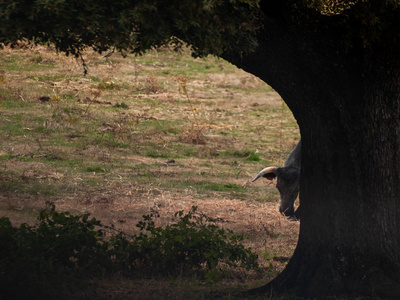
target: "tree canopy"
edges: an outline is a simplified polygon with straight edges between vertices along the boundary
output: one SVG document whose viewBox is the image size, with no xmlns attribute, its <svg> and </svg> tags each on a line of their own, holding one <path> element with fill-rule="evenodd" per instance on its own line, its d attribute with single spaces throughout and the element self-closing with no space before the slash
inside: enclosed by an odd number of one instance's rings
<svg viewBox="0 0 400 300">
<path fill-rule="evenodd" d="M 141 53 L 152 47 L 158 47 L 168 43 L 173 43 L 179 47 L 183 41 L 192 47 L 194 55 L 221 54 L 241 54 L 255 49 L 258 45 L 257 34 L 266 26 L 265 17 L 279 17 L 284 15 L 297 20 L 293 24 L 315 21 L 316 14 L 328 16 L 343 16 L 341 22 L 348 25 L 347 43 L 351 39 L 357 37 L 367 44 L 389 33 L 399 35 L 398 11 L 400 2 L 395 0 L 380 1 L 374 0 L 355 0 L 351 1 L 333 0 L 271 1 L 247 0 L 197 0 L 193 1 L 125 0 L 90 0 L 86 1 L 46 0 L 0 0 L 0 43 L 11 44 L 21 39 L 27 39 L 36 43 L 51 43 L 59 50 L 68 54 L 79 55 L 83 49 L 90 47 L 99 52 L 114 50 L 125 52 Z"/>
<path fill-rule="evenodd" d="M 23 0 L 8 1 L 2 0 L 0 4 L 0 15 L 2 22 L 0 26 L 0 42 L 7 44 L 24 38 L 39 43 L 51 43 L 59 50 L 70 54 L 79 55 L 85 47 L 90 47 L 99 52 L 114 49 L 123 52 L 127 51 L 139 54 L 152 47 L 158 47 L 171 42 L 179 47 L 183 41 L 177 37 L 185 37 L 185 42 L 192 46 L 195 55 L 204 55 L 210 53 L 218 54 L 224 51 L 231 52 L 242 52 L 256 46 L 255 32 L 259 23 L 260 13 L 257 0 L 225 1 L 181 1 L 177 0 L 169 1 L 142 0 L 138 1 L 120 0 L 113 1 L 109 0 L 72 1 L 58 0 L 39 0 L 35 1 Z"/>
</svg>

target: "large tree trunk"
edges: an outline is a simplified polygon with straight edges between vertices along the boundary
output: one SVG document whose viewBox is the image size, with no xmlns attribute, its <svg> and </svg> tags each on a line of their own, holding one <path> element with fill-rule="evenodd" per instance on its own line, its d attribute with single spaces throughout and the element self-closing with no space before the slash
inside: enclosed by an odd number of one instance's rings
<svg viewBox="0 0 400 300">
<path fill-rule="evenodd" d="M 302 163 L 300 195 L 301 219 L 299 241 L 294 255 L 284 271 L 274 281 L 252 292 L 281 294 L 286 292 L 298 296 L 310 298 L 334 296 L 376 295 L 400 300 L 400 69 L 399 44 L 391 43 L 366 49 L 359 47 L 347 49 L 341 45 L 341 29 L 334 26 L 335 18 L 328 19 L 333 23 L 308 24 L 309 28 L 292 27 L 280 14 L 277 18 L 270 17 L 266 18 L 265 42 L 261 42 L 259 53 L 237 60 L 231 59 L 234 63 L 264 80 L 277 90 L 292 110 L 300 128 L 302 140 Z"/>
<path fill-rule="evenodd" d="M 342 91 L 332 92 L 322 100 L 315 99 L 308 110 L 299 108 L 297 112 L 302 136 L 301 215 L 301 221 L 299 241 L 294 257 L 284 273 L 271 284 L 275 288 L 295 289 L 297 295 L 311 297 L 346 294 L 387 296 L 393 298 L 400 297 L 400 220 L 399 215 L 400 181 L 400 107 L 399 103 L 400 87 L 398 78 L 391 79 L 385 74 L 370 75 L 366 76 L 362 89 L 356 88 L 358 95 L 343 98 L 343 94 L 351 95 L 354 87 L 344 85 Z M 354 102 L 350 106 L 347 101 Z"/>
</svg>

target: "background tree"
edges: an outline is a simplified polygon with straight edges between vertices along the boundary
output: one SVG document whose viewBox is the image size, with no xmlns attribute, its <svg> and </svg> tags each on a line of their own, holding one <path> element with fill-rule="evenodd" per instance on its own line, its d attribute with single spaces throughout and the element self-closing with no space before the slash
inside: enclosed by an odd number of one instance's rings
<svg viewBox="0 0 400 300">
<path fill-rule="evenodd" d="M 400 10 L 398 1 L 361 0 L 357 1 L 307 1 L 281 0 L 261 1 L 243 0 L 189 1 L 129 0 L 75 1 L 52 0 L 22 1 L 0 0 L 0 42 L 11 43 L 25 37 L 39 43 L 52 43 L 61 51 L 79 56 L 86 47 L 91 47 L 100 52 L 113 49 L 140 53 L 149 48 L 173 42 L 178 48 L 183 40 L 189 44 L 196 55 L 214 54 L 223 57 L 271 85 L 282 97 L 291 109 L 298 122 L 302 137 L 302 167 L 300 192 L 301 206 L 301 222 L 298 246 L 286 269 L 274 281 L 252 292 L 280 294 L 286 292 L 304 297 L 371 295 L 393 298 L 400 296 L 400 70 Z"/>
</svg>

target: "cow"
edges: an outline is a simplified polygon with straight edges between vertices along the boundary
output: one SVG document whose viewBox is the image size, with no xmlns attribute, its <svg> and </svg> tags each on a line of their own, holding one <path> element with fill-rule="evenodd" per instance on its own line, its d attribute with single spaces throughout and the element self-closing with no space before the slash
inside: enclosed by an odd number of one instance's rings
<svg viewBox="0 0 400 300">
<path fill-rule="evenodd" d="M 277 176 L 277 182 L 276 186 L 279 191 L 281 199 L 279 211 L 282 214 L 289 217 L 289 219 L 300 219 L 300 212 L 299 208 L 294 212 L 294 203 L 297 198 L 299 192 L 301 163 L 301 139 L 291 152 L 286 159 L 283 167 L 276 167 L 274 166 L 265 168 L 258 173 L 251 182 L 255 182 L 258 178 L 263 177 L 267 178 L 268 180 L 272 180 Z"/>
</svg>

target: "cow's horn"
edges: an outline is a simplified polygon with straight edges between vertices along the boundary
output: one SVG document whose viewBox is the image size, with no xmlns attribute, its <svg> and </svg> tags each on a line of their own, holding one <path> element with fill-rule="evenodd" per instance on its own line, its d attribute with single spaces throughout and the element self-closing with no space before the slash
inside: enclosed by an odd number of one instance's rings
<svg viewBox="0 0 400 300">
<path fill-rule="evenodd" d="M 252 181 L 253 182 L 257 180 L 259 178 L 265 175 L 265 174 L 272 173 L 276 174 L 275 172 L 277 168 L 278 167 L 267 167 L 262 170 L 256 175 Z"/>
</svg>

